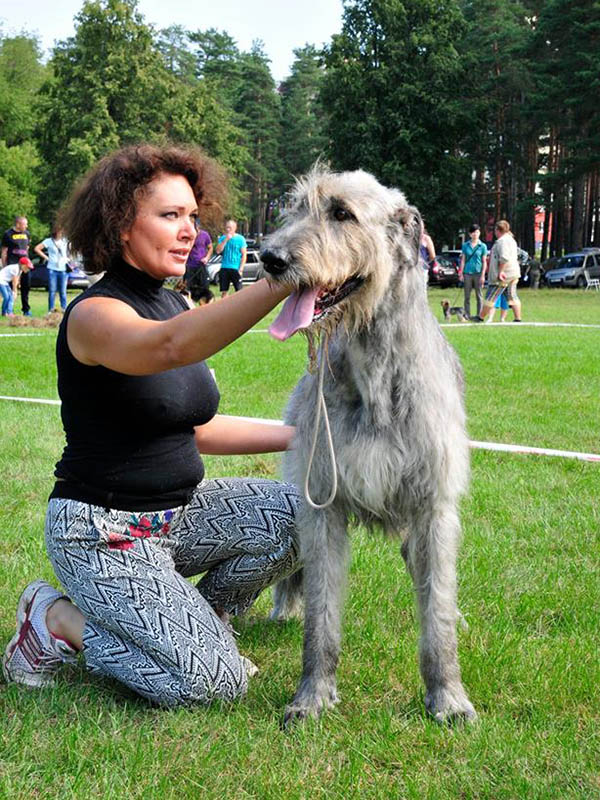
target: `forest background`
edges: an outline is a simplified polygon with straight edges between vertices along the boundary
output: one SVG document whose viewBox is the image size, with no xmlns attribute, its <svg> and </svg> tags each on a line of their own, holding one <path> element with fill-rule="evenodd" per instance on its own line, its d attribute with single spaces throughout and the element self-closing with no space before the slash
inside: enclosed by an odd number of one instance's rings
<svg viewBox="0 0 600 800">
<path fill-rule="evenodd" d="M 243 52 L 225 30 L 188 30 L 178 25 L 160 31 L 145 23 L 134 0 L 87 0 L 75 19 L 75 35 L 58 43 L 45 62 L 37 38 L 25 30 L 16 36 L 0 35 L 0 228 L 9 228 L 16 212 L 28 216 L 34 240 L 45 237 L 54 215 L 75 181 L 105 153 L 125 143 L 143 141 L 196 143 L 223 165 L 230 177 L 231 199 L 227 213 L 240 220 L 243 231 L 260 236 L 275 224 L 294 177 L 307 171 L 317 158 L 337 169 L 367 169 L 386 184 L 400 187 L 423 214 L 434 240 L 453 247 L 467 226 L 477 220 L 484 230 L 498 218 L 509 218 L 522 248 L 535 251 L 535 208 L 544 208 L 553 223 L 544 225 L 541 258 L 600 243 L 600 2 L 589 0 L 345 0 L 342 29 L 323 50 L 308 43 L 296 50 L 290 76 L 276 86 L 262 42 Z"/>
</svg>

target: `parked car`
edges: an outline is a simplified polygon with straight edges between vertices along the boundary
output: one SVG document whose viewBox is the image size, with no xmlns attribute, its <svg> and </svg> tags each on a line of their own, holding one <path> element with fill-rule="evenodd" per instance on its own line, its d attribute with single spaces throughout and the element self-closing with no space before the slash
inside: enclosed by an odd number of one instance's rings
<svg viewBox="0 0 600 800">
<path fill-rule="evenodd" d="M 35 256 L 32 260 L 34 268 L 30 273 L 30 284 L 31 288 L 41 288 L 48 290 L 49 281 L 48 278 L 48 269 L 45 262 Z M 67 289 L 85 289 L 91 284 L 88 275 L 74 262 L 69 265 L 71 270 L 67 276 Z"/>
<path fill-rule="evenodd" d="M 585 248 L 580 251 L 564 255 L 558 262 L 554 268 L 546 271 L 544 278 L 547 286 L 552 287 L 562 286 L 569 287 L 586 288 L 587 282 L 584 272 L 586 270 L 590 278 L 600 278 L 600 248 Z"/>
<path fill-rule="evenodd" d="M 459 283 L 458 268 L 451 260 L 442 255 L 438 255 L 429 265 L 429 285 L 438 285 L 443 288 L 455 286 Z"/>
<path fill-rule="evenodd" d="M 445 250 L 441 251 L 438 255 L 443 257 L 453 263 L 458 271 L 460 265 L 460 261 L 462 252 L 460 249 L 453 249 L 451 250 Z"/>
<path fill-rule="evenodd" d="M 245 283 L 254 282 L 263 276 L 263 267 L 258 250 L 252 250 L 248 249 L 246 260 L 242 273 L 242 281 Z M 221 268 L 222 254 L 215 254 L 209 260 L 207 264 L 207 269 L 210 283 L 216 285 L 218 282 L 218 274 Z"/>
</svg>

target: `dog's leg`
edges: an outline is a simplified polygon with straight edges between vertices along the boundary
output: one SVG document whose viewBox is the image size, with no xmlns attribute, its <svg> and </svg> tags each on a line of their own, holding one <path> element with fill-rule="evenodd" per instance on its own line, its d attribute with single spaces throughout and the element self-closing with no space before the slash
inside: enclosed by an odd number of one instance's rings
<svg viewBox="0 0 600 800">
<path fill-rule="evenodd" d="M 425 704 L 428 711 L 437 721 L 475 720 L 476 713 L 462 685 L 457 653 L 456 625 L 459 616 L 456 601 L 456 555 L 459 532 L 459 521 L 455 510 L 450 504 L 416 520 L 403 554 L 415 584 L 421 624 L 420 655 L 420 667 L 426 690 Z"/>
<path fill-rule="evenodd" d="M 323 710 L 334 706 L 338 701 L 336 687 L 336 672 L 340 647 L 342 603 L 347 569 L 348 545 L 345 517 L 332 508 L 316 511 L 305 507 L 298 522 L 301 533 L 302 552 L 304 572 L 305 620 L 303 666 L 303 674 L 294 699 L 286 709 L 284 724 L 288 725 L 291 721 L 317 715 Z"/>
<path fill-rule="evenodd" d="M 282 622 L 292 618 L 302 618 L 303 614 L 303 569 L 298 571 L 279 582 L 274 588 L 273 599 L 273 608 L 269 619 Z"/>
</svg>

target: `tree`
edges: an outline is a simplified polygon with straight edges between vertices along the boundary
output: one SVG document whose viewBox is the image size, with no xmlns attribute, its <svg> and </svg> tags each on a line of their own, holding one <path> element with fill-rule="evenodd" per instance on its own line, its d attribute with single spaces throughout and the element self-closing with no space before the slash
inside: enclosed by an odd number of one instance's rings
<svg viewBox="0 0 600 800">
<path fill-rule="evenodd" d="M 0 229 L 4 230 L 12 224 L 16 214 L 27 215 L 34 238 L 42 233 L 43 227 L 36 215 L 39 182 L 37 178 L 39 159 L 36 148 L 31 140 L 33 127 L 37 114 L 37 92 L 48 70 L 41 64 L 41 54 L 37 40 L 27 35 L 0 38 Z"/>
<path fill-rule="evenodd" d="M 470 167 L 459 147 L 466 124 L 466 113 L 454 89 L 460 86 L 465 74 L 455 45 L 461 36 L 464 19 L 456 0 L 345 0 L 342 33 L 334 37 L 326 55 L 327 70 L 322 95 L 323 103 L 329 110 L 328 126 L 331 159 L 334 167 L 346 169 L 364 168 L 375 174 L 382 182 L 402 188 L 410 201 L 419 207 L 427 219 L 428 228 L 435 238 L 451 240 L 457 230 L 468 218 Z"/>
<path fill-rule="evenodd" d="M 472 215 L 491 238 L 495 220 L 508 218 L 521 246 L 530 252 L 534 251 L 534 211 L 539 199 L 536 194 L 536 180 L 538 171 L 540 123 L 532 112 L 532 98 L 535 91 L 535 80 L 532 67 L 533 54 L 531 46 L 536 16 L 534 5 L 537 0 L 470 0 L 463 5 L 466 22 L 461 51 L 467 65 L 465 80 L 466 101 L 473 110 L 473 122 L 463 144 L 475 172 L 471 206 Z"/>
<path fill-rule="evenodd" d="M 182 31 L 173 30 L 157 44 L 153 32 L 136 10 L 136 0 L 88 0 L 76 18 L 75 36 L 56 46 L 51 62 L 53 76 L 42 88 L 40 103 L 44 124 L 38 128 L 38 142 L 43 159 L 41 171 L 44 188 L 41 199 L 44 214 L 48 216 L 59 206 L 75 180 L 107 152 L 123 144 L 141 141 L 178 141 L 201 145 L 235 176 L 241 168 L 245 154 L 238 141 L 239 133 L 227 108 L 219 104 L 207 84 L 196 80 L 184 66 L 187 62 L 182 53 L 170 61 L 168 54 L 185 39 Z"/>
<path fill-rule="evenodd" d="M 156 43 L 157 50 L 162 54 L 165 66 L 169 72 L 189 85 L 197 82 L 197 68 L 196 57 L 190 49 L 190 33 L 179 25 L 174 25 L 160 31 Z"/>
<path fill-rule="evenodd" d="M 245 53 L 241 58 L 241 79 L 234 107 L 238 114 L 239 123 L 245 135 L 245 143 L 249 152 L 249 158 L 246 164 L 244 183 L 250 197 L 250 232 L 262 236 L 265 224 L 270 200 L 279 193 L 280 164 L 279 159 L 279 145 L 281 133 L 280 100 L 269 67 L 269 61 L 264 52 L 262 42 L 257 41 L 253 43 L 250 53 Z"/>
<path fill-rule="evenodd" d="M 600 201 L 598 177 L 600 173 L 600 111 L 597 98 L 600 87 L 600 62 L 598 58 L 598 45 L 600 34 L 600 7 L 595 0 L 549 0 L 540 10 L 535 40 L 537 54 L 538 93 L 536 99 L 536 110 L 548 130 L 548 156 L 545 172 L 541 177 L 548 212 L 552 214 L 552 240 L 548 243 L 551 254 L 560 254 L 563 249 L 579 249 L 586 243 L 600 244 Z"/>
<path fill-rule="evenodd" d="M 325 75 L 322 54 L 311 45 L 307 45 L 303 48 L 294 50 L 295 57 L 290 76 L 280 85 L 282 124 L 281 156 L 285 182 L 289 182 L 295 176 L 299 176 L 308 171 L 317 159 L 327 154 L 328 139 L 325 130 L 325 120 L 326 114 L 320 94 Z"/>
</svg>

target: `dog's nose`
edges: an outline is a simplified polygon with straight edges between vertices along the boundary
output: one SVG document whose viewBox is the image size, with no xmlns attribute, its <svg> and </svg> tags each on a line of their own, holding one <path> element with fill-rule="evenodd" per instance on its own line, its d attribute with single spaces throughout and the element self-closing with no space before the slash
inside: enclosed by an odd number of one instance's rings
<svg viewBox="0 0 600 800">
<path fill-rule="evenodd" d="M 286 261 L 274 252 L 267 249 L 262 251 L 261 252 L 260 257 L 266 271 L 271 274 L 276 275 L 281 275 L 287 269 L 288 265 Z"/>
</svg>

